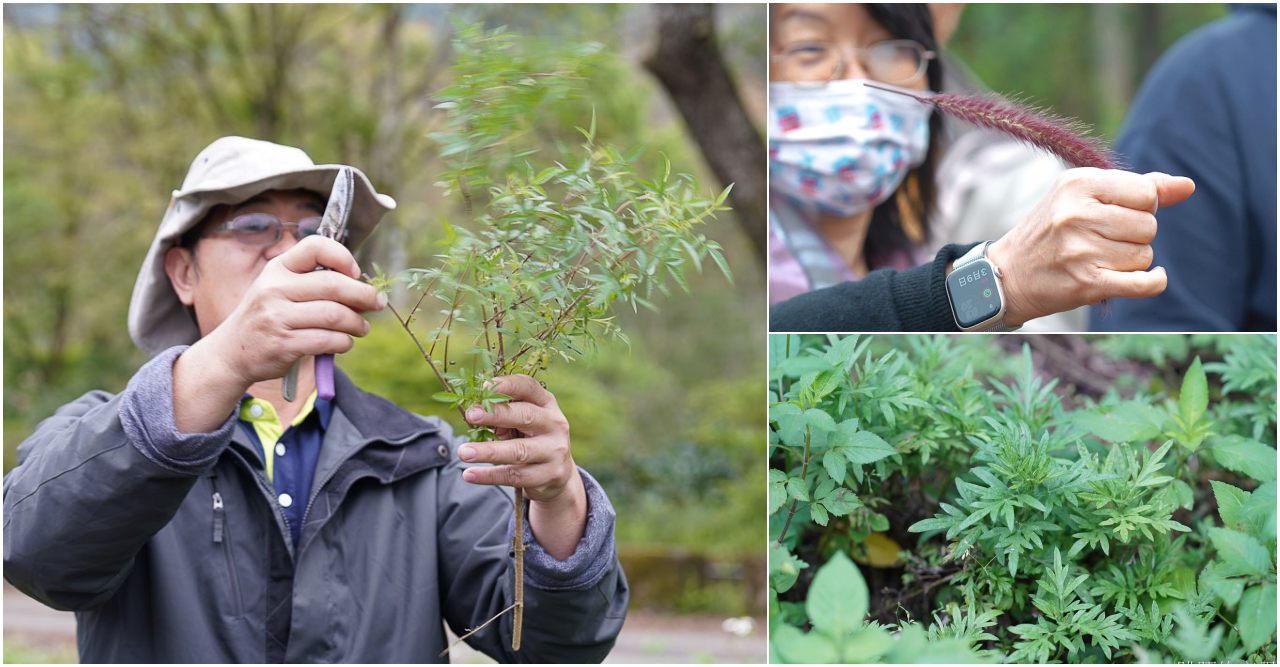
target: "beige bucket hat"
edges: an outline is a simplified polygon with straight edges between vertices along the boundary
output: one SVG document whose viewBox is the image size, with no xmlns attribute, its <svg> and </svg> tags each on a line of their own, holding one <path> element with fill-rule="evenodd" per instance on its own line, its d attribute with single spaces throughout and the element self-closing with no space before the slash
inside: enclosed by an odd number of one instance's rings
<svg viewBox="0 0 1280 667">
<path fill-rule="evenodd" d="M 327 198 L 342 165 L 318 165 L 302 150 L 265 141 L 231 136 L 217 139 L 196 156 L 180 189 L 173 192 L 171 201 L 140 270 L 132 295 L 128 316 L 128 326 L 131 337 L 142 350 L 153 356 L 172 346 L 193 343 L 201 337 L 197 326 L 175 293 L 164 270 L 164 257 L 168 249 L 178 244 L 183 234 L 200 222 L 215 205 L 239 203 L 268 190 L 307 189 Z M 384 194 L 379 194 L 362 171 L 353 168 L 357 179 L 346 245 L 354 249 L 367 238 L 384 214 L 396 208 L 396 200 Z"/>
</svg>

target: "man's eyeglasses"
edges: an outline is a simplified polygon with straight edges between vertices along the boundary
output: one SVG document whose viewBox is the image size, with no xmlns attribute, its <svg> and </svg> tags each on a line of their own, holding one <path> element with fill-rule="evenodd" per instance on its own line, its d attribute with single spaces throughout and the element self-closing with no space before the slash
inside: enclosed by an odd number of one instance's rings
<svg viewBox="0 0 1280 667">
<path fill-rule="evenodd" d="M 770 56 L 778 79 L 819 87 L 844 76 L 847 63 L 840 49 L 834 43 L 821 41 L 798 41 L 784 45 L 781 53 Z M 857 59 L 858 63 L 870 79 L 889 84 L 910 83 L 926 71 L 929 60 L 936 58 L 936 54 L 914 40 L 886 40 L 864 48 L 849 49 Z"/>
<path fill-rule="evenodd" d="M 318 234 L 322 217 L 310 217 L 294 222 L 283 221 L 273 215 L 266 213 L 246 213 L 226 222 L 207 229 L 203 235 L 227 231 L 231 232 L 236 240 L 247 245 L 262 246 L 272 246 L 282 239 L 284 229 L 289 228 L 298 240 Z M 341 242 L 346 239 L 337 239 Z"/>
</svg>

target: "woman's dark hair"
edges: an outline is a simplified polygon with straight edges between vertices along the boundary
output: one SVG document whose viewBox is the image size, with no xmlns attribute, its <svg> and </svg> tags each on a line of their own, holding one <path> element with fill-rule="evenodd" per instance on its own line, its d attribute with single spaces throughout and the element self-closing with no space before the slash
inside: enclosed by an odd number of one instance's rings
<svg viewBox="0 0 1280 667">
<path fill-rule="evenodd" d="M 929 218 L 934 206 L 936 194 L 935 174 L 942 121 L 939 113 L 932 113 L 929 122 L 929 146 L 924 162 L 911 171 L 890 198 L 874 209 L 864 248 L 864 256 L 871 268 L 876 268 L 875 264 L 902 249 L 924 243 L 929 237 Z M 930 51 L 939 52 L 933 28 L 932 16 L 927 4 L 865 4 L 870 16 L 896 39 L 910 39 L 918 42 Z M 941 91 L 943 77 L 941 59 L 936 57 L 928 61 L 926 75 L 929 90 Z"/>
</svg>

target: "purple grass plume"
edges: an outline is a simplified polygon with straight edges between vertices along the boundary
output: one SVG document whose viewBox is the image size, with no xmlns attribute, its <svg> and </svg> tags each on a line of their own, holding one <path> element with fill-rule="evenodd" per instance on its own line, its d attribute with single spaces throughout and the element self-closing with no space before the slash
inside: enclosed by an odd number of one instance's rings
<svg viewBox="0 0 1280 667">
<path fill-rule="evenodd" d="M 865 82 L 869 87 L 909 97 L 969 123 L 1001 132 L 1025 143 L 1053 154 L 1072 167 L 1093 167 L 1101 169 L 1116 169 L 1120 168 L 1109 148 L 1100 140 L 1089 135 L 1086 126 L 1076 120 L 1060 117 L 1052 113 L 994 95 L 960 95 L 948 93 L 926 94 L 914 94 Z"/>
</svg>

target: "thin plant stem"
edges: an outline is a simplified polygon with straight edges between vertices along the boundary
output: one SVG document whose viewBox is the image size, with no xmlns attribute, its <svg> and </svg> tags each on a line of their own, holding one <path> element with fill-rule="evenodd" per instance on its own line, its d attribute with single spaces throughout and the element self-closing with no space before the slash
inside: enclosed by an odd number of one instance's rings
<svg viewBox="0 0 1280 667">
<path fill-rule="evenodd" d="M 470 636 L 514 608 L 515 614 L 513 622 L 512 651 L 519 651 L 522 633 L 524 602 L 524 554 L 526 547 L 523 537 L 523 489 L 515 486 L 513 503 L 515 522 L 513 543 L 515 579 L 513 585 L 514 603 L 477 628 L 458 639 L 459 642 Z M 452 385 L 439 369 L 429 353 L 405 320 L 400 315 L 389 302 L 387 306 L 418 348 L 423 357 L 446 391 L 453 391 Z M 460 404 L 457 408 L 465 423 L 465 411 Z M 451 644 L 441 655 L 445 654 L 452 648 Z"/>
<path fill-rule="evenodd" d="M 806 425 L 805 436 L 805 447 L 802 468 L 801 481 L 803 482 L 807 476 L 807 469 L 810 457 L 811 432 L 810 427 Z M 798 499 L 793 499 L 788 515 L 776 544 L 781 545 L 788 531 L 793 518 L 798 510 Z"/>
<path fill-rule="evenodd" d="M 479 626 L 471 630 L 458 638 L 438 655 L 444 656 L 461 642 L 478 632 L 495 621 L 507 612 L 517 608 L 518 603 L 514 603 Z"/>
</svg>

